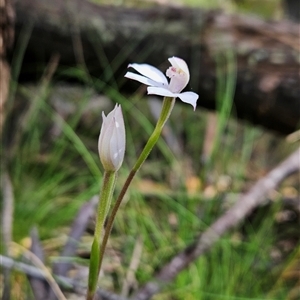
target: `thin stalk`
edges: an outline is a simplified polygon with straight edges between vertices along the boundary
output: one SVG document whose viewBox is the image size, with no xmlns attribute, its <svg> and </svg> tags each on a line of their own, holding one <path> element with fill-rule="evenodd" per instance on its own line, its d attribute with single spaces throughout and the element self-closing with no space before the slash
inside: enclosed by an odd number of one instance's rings
<svg viewBox="0 0 300 300">
<path fill-rule="evenodd" d="M 100 257 L 102 247 L 101 242 L 101 236 L 105 220 L 110 206 L 113 193 L 115 185 L 116 177 L 116 172 L 112 171 L 111 172 L 105 171 L 102 184 L 102 188 L 100 193 L 99 200 L 95 230 L 94 234 L 94 238 L 91 250 L 90 258 L 90 262 L 88 283 L 88 287 L 87 300 L 92 300 L 94 297 L 96 291 L 99 274 L 101 266 L 101 262 Z"/>
<path fill-rule="evenodd" d="M 102 246 L 100 252 L 99 264 L 101 268 L 101 266 L 105 250 L 110 233 L 118 210 L 125 195 L 127 191 L 129 186 L 135 175 L 148 156 L 155 145 L 159 138 L 164 125 L 168 119 L 174 106 L 175 102 L 175 98 L 165 97 L 163 103 L 161 113 L 154 130 L 144 148 L 142 152 L 136 162 L 129 174 L 117 199 L 113 207 L 111 214 L 108 219 L 104 236 L 102 242 Z"/>
</svg>

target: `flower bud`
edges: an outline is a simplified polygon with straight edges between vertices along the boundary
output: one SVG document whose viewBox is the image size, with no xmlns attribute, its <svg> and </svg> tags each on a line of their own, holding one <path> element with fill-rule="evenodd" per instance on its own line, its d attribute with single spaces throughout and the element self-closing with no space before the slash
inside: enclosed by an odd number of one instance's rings
<svg viewBox="0 0 300 300">
<path fill-rule="evenodd" d="M 100 159 L 105 171 L 117 171 L 121 166 L 124 158 L 125 148 L 125 129 L 121 106 L 116 105 L 113 111 L 110 112 L 106 117 L 103 111 L 102 114 L 103 121 L 98 142 L 98 148 Z"/>
</svg>

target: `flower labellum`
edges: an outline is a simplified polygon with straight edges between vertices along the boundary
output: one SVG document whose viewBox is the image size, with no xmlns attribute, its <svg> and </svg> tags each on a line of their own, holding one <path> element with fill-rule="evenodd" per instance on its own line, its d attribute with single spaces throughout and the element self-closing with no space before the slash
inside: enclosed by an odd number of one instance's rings
<svg viewBox="0 0 300 300">
<path fill-rule="evenodd" d="M 129 72 L 126 73 L 124 77 L 138 81 L 149 86 L 147 89 L 148 94 L 152 94 L 156 95 L 176 98 L 180 98 L 183 102 L 191 104 L 195 110 L 198 97 L 199 97 L 197 93 L 191 92 L 181 92 L 186 86 L 189 82 L 190 76 L 188 67 L 186 63 L 183 59 L 176 57 L 172 57 L 168 59 L 172 66 L 167 69 L 166 74 L 170 79 L 170 83 L 162 72 L 156 68 L 150 65 L 146 64 L 129 64 L 128 68 L 131 67 L 141 74 L 141 75 L 135 73 Z"/>
<path fill-rule="evenodd" d="M 125 148 L 125 127 L 122 112 L 120 105 L 116 105 L 114 109 L 106 117 L 103 111 L 102 114 L 103 121 L 98 142 L 98 148 L 100 159 L 105 171 L 117 171 L 121 166 L 124 158 Z"/>
</svg>

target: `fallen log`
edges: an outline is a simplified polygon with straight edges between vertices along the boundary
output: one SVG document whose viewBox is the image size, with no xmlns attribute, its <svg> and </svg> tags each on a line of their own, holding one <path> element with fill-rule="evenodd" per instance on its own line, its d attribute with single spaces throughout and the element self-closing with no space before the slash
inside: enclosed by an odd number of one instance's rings
<svg viewBox="0 0 300 300">
<path fill-rule="evenodd" d="M 125 93 L 131 93 L 140 85 L 127 81 L 124 86 L 124 75 L 128 62 L 146 62 L 165 70 L 167 58 L 174 55 L 184 58 L 190 67 L 191 77 L 190 87 L 199 94 L 198 106 L 215 110 L 217 93 L 220 86 L 219 78 L 235 78 L 233 112 L 238 117 L 284 134 L 295 131 L 299 127 L 300 116 L 299 25 L 288 21 L 266 21 L 253 17 L 241 15 L 228 15 L 221 11 L 207 11 L 191 8 L 160 6 L 144 9 L 96 5 L 86 0 L 61 1 L 14 0 L 16 15 L 16 48 L 23 33 L 30 33 L 19 80 L 33 80 L 38 78 L 52 55 L 58 53 L 60 57 L 60 71 L 63 67 L 82 66 L 92 75 L 106 83 L 118 87 Z M 231 75 L 226 71 L 231 66 Z"/>
</svg>

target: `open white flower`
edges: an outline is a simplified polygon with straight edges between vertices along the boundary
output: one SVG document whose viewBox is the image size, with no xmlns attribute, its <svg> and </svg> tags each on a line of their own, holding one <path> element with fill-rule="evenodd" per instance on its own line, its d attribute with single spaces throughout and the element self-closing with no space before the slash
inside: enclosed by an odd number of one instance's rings
<svg viewBox="0 0 300 300">
<path fill-rule="evenodd" d="M 98 142 L 98 148 L 100 159 L 105 170 L 108 171 L 116 171 L 120 168 L 124 158 L 125 148 L 125 129 L 121 106 L 116 105 L 113 111 L 110 112 L 106 117 L 103 111 L 102 114 L 103 121 Z"/>
<path fill-rule="evenodd" d="M 180 93 L 185 88 L 189 81 L 190 77 L 188 66 L 184 60 L 177 57 L 172 57 L 168 59 L 172 66 L 167 69 L 166 74 L 170 79 L 170 82 L 168 82 L 167 78 L 161 71 L 154 67 L 150 65 L 146 64 L 129 64 L 128 67 L 131 67 L 142 75 L 130 72 L 125 73 L 125 77 L 131 79 L 138 81 L 148 86 L 147 90 L 148 94 L 152 94 L 169 97 L 180 98 L 183 102 L 191 104 L 195 110 L 198 97 L 199 97 L 197 93 L 191 92 L 186 92 Z"/>
</svg>

